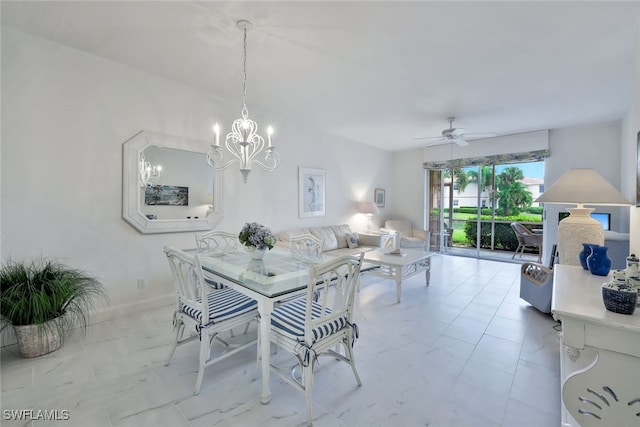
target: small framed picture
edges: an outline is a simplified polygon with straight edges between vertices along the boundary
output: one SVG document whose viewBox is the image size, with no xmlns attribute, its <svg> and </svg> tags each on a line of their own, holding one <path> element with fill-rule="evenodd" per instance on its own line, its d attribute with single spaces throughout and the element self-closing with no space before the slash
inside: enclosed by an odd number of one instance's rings
<svg viewBox="0 0 640 427">
<path fill-rule="evenodd" d="M 299 217 L 304 218 L 324 216 L 326 212 L 325 207 L 325 182 L 326 174 L 324 170 L 320 169 L 315 169 L 300 167 L 299 170 Z"/>
<path fill-rule="evenodd" d="M 377 206 L 380 207 L 384 207 L 385 205 L 385 190 L 383 189 L 375 189 L 374 192 L 374 200 Z"/>
</svg>

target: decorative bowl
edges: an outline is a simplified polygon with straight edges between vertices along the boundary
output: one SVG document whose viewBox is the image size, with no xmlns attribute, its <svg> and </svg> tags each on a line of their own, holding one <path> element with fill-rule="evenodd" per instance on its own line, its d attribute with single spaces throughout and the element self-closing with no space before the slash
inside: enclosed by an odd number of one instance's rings
<svg viewBox="0 0 640 427">
<path fill-rule="evenodd" d="M 638 290 L 633 286 L 611 282 L 607 282 L 602 287 L 602 296 L 604 304 L 607 310 L 617 313 L 624 314 L 633 314 L 638 300 Z"/>
</svg>

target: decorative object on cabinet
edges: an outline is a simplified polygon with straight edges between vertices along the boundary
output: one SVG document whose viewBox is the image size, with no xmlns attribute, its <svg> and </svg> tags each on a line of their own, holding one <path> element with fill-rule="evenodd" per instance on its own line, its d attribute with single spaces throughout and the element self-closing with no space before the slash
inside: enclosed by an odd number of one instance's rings
<svg viewBox="0 0 640 427">
<path fill-rule="evenodd" d="M 631 204 L 618 191 L 593 169 L 572 169 L 564 174 L 538 197 L 534 202 L 541 203 L 576 204 L 577 208 L 569 208 L 570 215 L 559 223 L 558 230 L 558 248 L 561 264 L 580 265 L 578 255 L 582 248 L 582 243 L 589 242 L 600 245 L 604 244 L 604 234 L 601 223 L 597 220 L 590 217 L 590 213 L 595 209 L 589 208 L 584 208 L 584 204 L 595 205 L 626 206 Z"/>
<path fill-rule="evenodd" d="M 587 259 L 590 254 L 591 256 L 591 249 L 590 244 L 586 243 L 582 243 L 583 249 L 579 254 L 578 256 L 579 258 L 580 264 L 584 270 L 588 270 Z"/>
<path fill-rule="evenodd" d="M 211 168 L 215 170 L 222 170 L 235 163 L 239 164 L 244 183 L 246 183 L 253 163 L 268 171 L 272 171 L 276 169 L 281 159 L 272 144 L 272 137 L 273 129 L 270 125 L 267 129 L 268 146 L 267 145 L 263 163 L 255 158 L 265 149 L 265 142 L 262 136 L 257 134 L 258 127 L 256 122 L 248 118 L 246 82 L 247 78 L 246 68 L 247 58 L 247 31 L 253 26 L 248 20 L 239 20 L 236 24 L 243 32 L 243 107 L 241 111 L 241 118 L 235 120 L 232 125 L 232 131 L 226 135 L 225 145 L 230 154 L 235 157 L 218 167 L 215 162 L 223 162 L 223 156 L 219 141 L 220 128 L 217 123 L 212 127 L 216 138 L 207 155 L 207 160 Z"/>
<path fill-rule="evenodd" d="M 592 274 L 602 276 L 607 276 L 610 271 L 612 262 L 607 253 L 608 248 L 605 246 L 590 244 L 589 246 L 591 249 L 591 254 L 587 258 L 586 262 L 589 270 Z"/>
<path fill-rule="evenodd" d="M 618 270 L 614 271 L 612 280 L 603 284 L 602 289 L 602 296 L 605 307 L 608 310 L 617 313 L 631 315 L 635 310 L 638 298 L 638 290 L 633 286 L 631 286 L 627 283 L 624 270 Z"/>
<path fill-rule="evenodd" d="M 325 200 L 326 172 L 321 169 L 316 169 L 299 167 L 298 176 L 299 174 L 299 217 L 304 218 L 324 216 L 326 213 Z"/>
<path fill-rule="evenodd" d="M 635 277 L 640 275 L 640 260 L 634 254 L 630 254 L 626 259 L 625 278 Z"/>
<path fill-rule="evenodd" d="M 0 331 L 8 327 L 14 329 L 20 351 L 22 357 L 31 358 L 43 355 L 57 350 L 70 335 L 79 327 L 83 332 L 88 324 L 91 310 L 108 300 L 103 286 L 97 279 L 78 269 L 72 268 L 54 260 L 39 259 L 28 262 L 7 261 L 0 269 Z"/>
<path fill-rule="evenodd" d="M 386 190 L 378 188 L 374 190 L 374 200 L 377 207 L 385 207 L 386 198 L 385 191 Z"/>
<path fill-rule="evenodd" d="M 367 232 L 371 232 L 372 228 L 372 216 L 379 213 L 378 206 L 373 202 L 359 202 L 357 205 L 357 209 L 359 213 L 366 215 L 368 221 L 367 228 Z"/>
</svg>

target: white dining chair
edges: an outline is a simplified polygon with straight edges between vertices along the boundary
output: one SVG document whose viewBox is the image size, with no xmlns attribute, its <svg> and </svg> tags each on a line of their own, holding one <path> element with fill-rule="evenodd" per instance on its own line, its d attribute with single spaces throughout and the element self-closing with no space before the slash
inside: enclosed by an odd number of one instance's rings
<svg viewBox="0 0 640 427">
<path fill-rule="evenodd" d="M 219 256 L 224 254 L 237 251 L 239 243 L 238 235 L 224 231 L 215 230 L 198 235 L 196 233 L 196 242 L 198 250 L 201 254 L 205 252 L 210 256 Z"/>
<path fill-rule="evenodd" d="M 358 327 L 353 321 L 353 311 L 355 292 L 364 254 L 358 257 L 342 256 L 321 264 L 310 264 L 306 298 L 295 299 L 284 303 L 276 307 L 271 316 L 271 342 L 294 356 L 301 373 L 300 379 L 295 373 L 297 371 L 271 363 L 272 371 L 304 394 L 306 398 L 307 418 L 308 425 L 313 425 L 311 398 L 314 372 L 319 356 L 328 355 L 350 364 L 358 386 L 362 383 L 355 364 L 353 347 L 358 334 Z M 344 348 L 344 354 L 339 352 L 339 348 Z M 320 295 L 316 301 L 315 295 Z"/>
<path fill-rule="evenodd" d="M 291 256 L 297 259 L 308 262 L 318 262 L 321 258 L 323 241 L 311 234 L 302 234 L 293 236 L 290 238 L 289 249 Z"/>
<path fill-rule="evenodd" d="M 218 257 L 238 250 L 239 240 L 237 235 L 232 233 L 216 230 L 214 230 L 209 232 L 201 234 L 195 234 L 195 238 L 198 252 L 201 256 L 207 256 Z M 205 271 L 203 271 L 203 275 L 206 282 L 211 286 L 217 289 L 224 287 L 214 279 Z"/>
<path fill-rule="evenodd" d="M 169 365 L 177 347 L 188 342 L 198 339 L 200 344 L 198 374 L 195 387 L 194 394 L 199 394 L 203 378 L 205 367 L 213 364 L 253 345 L 257 340 L 252 339 L 231 349 L 227 346 L 226 351 L 222 354 L 212 359 L 211 354 L 212 344 L 219 334 L 258 319 L 257 302 L 228 287 L 216 289 L 206 284 L 204 280 L 198 251 L 192 255 L 178 249 L 166 246 L 164 250 L 168 259 L 173 276 L 177 299 L 177 308 L 174 314 L 173 324 L 176 332 L 174 342 L 164 366 Z M 189 336 L 184 337 L 187 331 Z"/>
</svg>

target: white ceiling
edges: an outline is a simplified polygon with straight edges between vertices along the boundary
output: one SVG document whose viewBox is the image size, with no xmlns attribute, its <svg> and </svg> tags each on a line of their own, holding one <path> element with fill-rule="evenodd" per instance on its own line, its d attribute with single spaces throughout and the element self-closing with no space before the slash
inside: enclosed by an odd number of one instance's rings
<svg viewBox="0 0 640 427">
<path fill-rule="evenodd" d="M 291 120 L 324 129 L 336 135 L 392 151 L 422 146 L 413 137 L 439 135 L 451 114 L 457 117 L 455 125 L 471 132 L 493 132 L 502 135 L 618 119 L 629 109 L 632 94 L 634 33 L 640 18 L 640 1 L 550 2 L 319 1 L 229 1 L 81 1 L 67 2 L 1 1 L 2 24 L 12 26 L 88 52 L 211 92 L 215 96 L 238 103 L 238 115 L 241 105 L 242 32 L 235 24 L 238 19 L 249 19 L 255 27 L 248 32 L 248 109 L 265 112 L 281 128 Z"/>
</svg>

